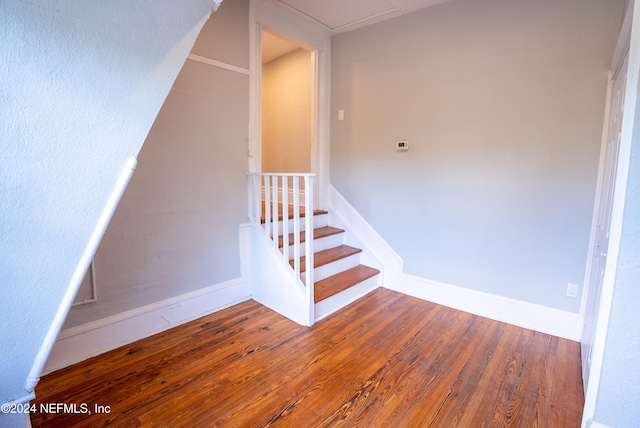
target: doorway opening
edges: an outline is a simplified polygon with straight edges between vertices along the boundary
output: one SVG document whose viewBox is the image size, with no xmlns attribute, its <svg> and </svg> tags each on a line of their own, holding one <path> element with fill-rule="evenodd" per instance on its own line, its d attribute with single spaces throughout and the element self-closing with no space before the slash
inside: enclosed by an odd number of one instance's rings
<svg viewBox="0 0 640 428">
<path fill-rule="evenodd" d="M 291 37 L 284 38 L 264 26 L 262 30 L 261 101 L 261 170 L 265 173 L 308 173 L 315 172 L 312 162 L 314 100 L 313 96 L 314 84 L 313 53 Z"/>
<path fill-rule="evenodd" d="M 313 191 L 309 192 L 314 208 L 325 210 L 328 206 L 329 172 L 329 96 L 330 88 L 329 75 L 330 35 L 312 26 L 300 26 L 298 20 L 291 17 L 287 11 L 270 7 L 265 3 L 252 1 L 250 33 L 251 61 L 249 152 L 249 172 L 263 174 L 301 174 L 311 177 Z M 280 79 L 284 86 L 274 87 L 269 81 L 279 66 L 283 68 L 289 60 L 299 59 L 299 73 L 285 75 Z M 285 108 L 272 109 L 271 100 L 275 97 L 278 102 L 284 102 L 285 95 L 289 97 L 289 102 L 296 102 Z"/>
</svg>

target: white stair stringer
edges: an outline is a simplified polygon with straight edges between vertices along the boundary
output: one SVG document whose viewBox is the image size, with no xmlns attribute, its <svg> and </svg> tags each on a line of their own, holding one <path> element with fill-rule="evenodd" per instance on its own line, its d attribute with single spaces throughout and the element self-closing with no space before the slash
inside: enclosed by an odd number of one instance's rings
<svg viewBox="0 0 640 428">
<path fill-rule="evenodd" d="M 249 257 L 251 268 L 250 282 L 252 291 L 252 298 L 258 302 L 301 325 L 309 326 L 310 315 L 305 296 L 305 291 L 294 277 L 293 270 L 283 262 L 281 255 L 270 243 L 255 224 L 251 229 L 251 252 Z"/>
</svg>

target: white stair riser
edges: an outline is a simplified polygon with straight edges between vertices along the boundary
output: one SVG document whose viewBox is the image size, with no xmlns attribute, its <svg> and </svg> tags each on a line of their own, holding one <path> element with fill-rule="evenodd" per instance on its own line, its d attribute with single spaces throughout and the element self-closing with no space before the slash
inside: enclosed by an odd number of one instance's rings
<svg viewBox="0 0 640 428">
<path fill-rule="evenodd" d="M 317 321 L 333 313 L 360 298 L 379 287 L 379 274 L 372 277 L 315 304 L 315 320 Z"/>
<path fill-rule="evenodd" d="M 320 238 L 314 240 L 314 251 L 317 252 L 325 250 L 339 246 L 343 244 L 343 233 L 327 236 Z M 294 247 L 292 244 L 289 248 L 289 257 L 291 261 L 294 257 Z M 303 242 L 300 246 L 300 255 L 302 256 L 306 255 L 305 250 L 305 243 Z"/>
<path fill-rule="evenodd" d="M 360 253 L 356 253 L 356 254 L 346 257 L 316 268 L 314 270 L 314 282 L 317 282 L 339 273 L 357 266 L 360 262 Z M 306 283 L 305 280 L 306 276 L 304 272 L 301 275 L 302 281 Z"/>
</svg>

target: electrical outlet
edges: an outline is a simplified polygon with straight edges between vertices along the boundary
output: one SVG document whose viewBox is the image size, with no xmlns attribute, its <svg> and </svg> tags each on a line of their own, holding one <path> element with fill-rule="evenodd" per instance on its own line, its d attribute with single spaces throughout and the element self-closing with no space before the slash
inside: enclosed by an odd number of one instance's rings
<svg viewBox="0 0 640 428">
<path fill-rule="evenodd" d="M 566 295 L 573 298 L 577 297 L 579 288 L 578 284 L 570 283 L 568 283 L 567 286 Z"/>
</svg>

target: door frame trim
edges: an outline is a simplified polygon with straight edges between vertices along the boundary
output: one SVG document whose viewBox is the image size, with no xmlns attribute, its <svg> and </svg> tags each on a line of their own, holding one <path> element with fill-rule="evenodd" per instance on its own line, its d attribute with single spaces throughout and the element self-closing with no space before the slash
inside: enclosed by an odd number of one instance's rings
<svg viewBox="0 0 640 428">
<path fill-rule="evenodd" d="M 249 140 L 248 144 L 249 172 L 260 174 L 262 153 L 261 140 L 261 89 L 262 83 L 261 74 L 262 58 L 261 54 L 262 32 L 263 27 L 268 27 L 269 31 L 293 38 L 306 49 L 312 52 L 312 62 L 314 70 L 314 86 L 312 94 L 312 111 L 311 172 L 316 174 L 314 206 L 325 210 L 328 204 L 329 166 L 330 94 L 330 35 L 325 29 L 302 20 L 288 9 L 280 6 L 276 3 L 262 0 L 251 0 L 249 14 L 250 58 L 250 77 Z"/>
<path fill-rule="evenodd" d="M 595 244 L 597 229 L 597 224 L 600 213 L 600 199 L 602 196 L 605 164 L 607 148 L 609 136 L 609 124 L 611 117 L 611 106 L 613 94 L 613 84 L 617 77 L 626 57 L 629 53 L 630 33 L 630 19 L 625 19 L 617 44 L 608 74 L 608 78 L 601 144 L 599 159 L 598 174 L 594 202 L 588 253 L 587 261 L 585 271 L 580 313 L 583 318 L 586 314 L 588 293 L 587 293 L 591 280 L 591 274 L 595 249 Z"/>
<path fill-rule="evenodd" d="M 629 60 L 624 100 L 624 110 L 612 209 L 608 252 L 596 322 L 592 351 L 592 356 L 589 380 L 585 393 L 585 400 L 581 428 L 588 428 L 593 421 L 597 403 L 612 304 L 622 232 L 624 208 L 625 208 L 636 107 L 640 65 L 640 8 L 637 0 L 633 0 L 627 9 L 609 72 L 609 87 L 615 77 L 628 50 Z M 593 222 L 586 270 L 590 272 L 592 263 L 596 224 Z M 587 289 L 583 287 L 583 297 L 580 316 L 585 317 Z M 596 204 L 601 193 L 602 177 L 600 168 L 598 179 L 596 198 Z M 607 128 L 610 112 L 608 108 L 603 126 Z M 603 144 L 606 144 L 607 129 L 603 131 Z M 589 275 L 585 275 L 585 286 L 588 286 Z M 608 97 L 607 105 L 611 102 Z M 610 97 L 611 90 L 607 90 Z"/>
</svg>

